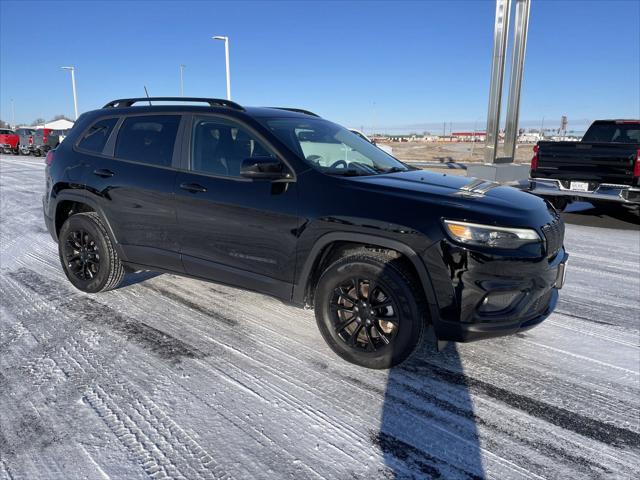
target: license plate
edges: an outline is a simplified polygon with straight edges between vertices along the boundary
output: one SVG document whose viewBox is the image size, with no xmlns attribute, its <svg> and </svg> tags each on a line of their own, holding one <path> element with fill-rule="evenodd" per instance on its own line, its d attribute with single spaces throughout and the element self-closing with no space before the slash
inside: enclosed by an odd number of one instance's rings
<svg viewBox="0 0 640 480">
<path fill-rule="evenodd" d="M 576 191 L 586 192 L 589 191 L 589 183 L 587 182 L 577 182 L 573 181 L 571 182 L 570 183 L 570 189 Z"/>
<path fill-rule="evenodd" d="M 563 286 L 565 282 L 566 278 L 566 269 L 568 261 L 565 261 L 558 266 L 557 276 L 556 278 L 555 287 L 560 290 Z"/>
</svg>

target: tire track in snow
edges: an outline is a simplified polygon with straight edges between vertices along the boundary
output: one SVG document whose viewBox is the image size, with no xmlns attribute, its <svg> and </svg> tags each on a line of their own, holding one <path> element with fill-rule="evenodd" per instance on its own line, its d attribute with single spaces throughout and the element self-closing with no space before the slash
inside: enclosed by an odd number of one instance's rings
<svg viewBox="0 0 640 480">
<path fill-rule="evenodd" d="M 82 399 L 91 407 L 129 451 L 134 455 L 147 474 L 155 478 L 185 478 L 204 479 L 231 478 L 199 444 L 161 410 L 150 398 L 134 388 L 125 380 L 119 379 L 116 373 L 105 369 L 102 365 L 112 363 L 106 359 L 96 359 L 95 352 L 87 349 L 77 337 L 77 331 L 62 336 L 54 348 L 47 351 L 41 358 L 53 360 L 58 368 L 76 389 L 89 382 L 90 386 L 82 391 Z M 56 289 L 45 283 L 33 272 L 20 271 L 19 275 L 15 275 L 26 287 L 46 300 L 33 303 L 32 309 L 43 311 L 54 309 L 51 305 L 52 298 L 59 298 Z M 40 339 L 44 335 L 48 344 L 52 338 L 39 329 Z M 109 392 L 99 384 L 105 383 Z M 120 408 L 120 404 L 126 405 L 127 409 Z"/>
</svg>

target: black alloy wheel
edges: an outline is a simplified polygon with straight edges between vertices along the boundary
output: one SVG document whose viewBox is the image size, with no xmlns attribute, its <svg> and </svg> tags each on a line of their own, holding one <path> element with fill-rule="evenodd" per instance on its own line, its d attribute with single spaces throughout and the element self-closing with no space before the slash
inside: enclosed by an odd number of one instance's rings
<svg viewBox="0 0 640 480">
<path fill-rule="evenodd" d="M 109 290 L 117 287 L 124 276 L 125 272 L 116 250 L 101 218 L 96 212 L 85 212 L 72 215 L 63 223 L 58 236 L 58 247 L 61 264 L 68 279 L 75 287 L 84 292 L 93 293 Z"/>
<path fill-rule="evenodd" d="M 335 287 L 331 301 L 331 307 L 336 334 L 350 347 L 369 352 L 377 350 L 391 344 L 396 336 L 400 326 L 396 301 L 392 297 L 382 286 L 372 279 L 353 277 Z"/>
<path fill-rule="evenodd" d="M 335 261 L 324 270 L 317 283 L 314 294 L 314 306 L 317 325 L 324 339 L 333 351 L 347 361 L 364 367 L 380 369 L 393 367 L 408 358 L 421 342 L 428 315 L 422 287 L 408 261 L 393 252 L 377 251 L 364 248 L 352 251 Z"/>
<path fill-rule="evenodd" d="M 100 267 L 100 256 L 96 242 L 87 231 L 80 229 L 68 232 L 63 246 L 64 258 L 71 273 L 84 282 L 92 279 L 99 273 Z"/>
</svg>

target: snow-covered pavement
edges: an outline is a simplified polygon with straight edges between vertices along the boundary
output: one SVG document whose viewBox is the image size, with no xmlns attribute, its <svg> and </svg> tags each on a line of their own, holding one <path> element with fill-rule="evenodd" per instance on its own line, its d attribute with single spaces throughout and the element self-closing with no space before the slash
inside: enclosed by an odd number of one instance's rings
<svg viewBox="0 0 640 480">
<path fill-rule="evenodd" d="M 497 478 L 629 478 L 640 470 L 640 233 L 635 226 L 614 220 L 608 229 L 604 218 L 598 226 L 580 225 L 586 217 L 568 215 L 566 246 L 571 255 L 566 285 L 556 312 L 543 325 L 518 336 L 452 346 L 437 355 L 427 343 L 413 360 L 391 371 L 370 371 L 342 362 L 324 345 L 310 311 L 299 310 L 262 295 L 166 274 L 139 273 L 127 276 L 124 286 L 112 292 L 90 296 L 73 289 L 62 273 L 55 246 L 42 223 L 43 158 L 2 156 L 0 165 L 0 479 L 245 478 Z"/>
</svg>

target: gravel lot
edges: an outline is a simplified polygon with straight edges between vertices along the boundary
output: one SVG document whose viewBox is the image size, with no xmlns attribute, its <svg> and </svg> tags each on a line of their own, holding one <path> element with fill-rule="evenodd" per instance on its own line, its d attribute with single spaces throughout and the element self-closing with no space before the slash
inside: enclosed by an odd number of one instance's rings
<svg viewBox="0 0 640 480">
<path fill-rule="evenodd" d="M 316 328 L 312 312 L 295 309 L 270 298 L 232 288 L 164 274 L 140 273 L 129 275 L 119 290 L 91 297 L 73 289 L 62 273 L 55 245 L 46 231 L 40 214 L 44 167 L 42 158 L 0 156 L 0 479 L 150 478 L 462 478 L 630 478 L 640 470 L 640 233 L 630 217 L 589 210 L 568 215 L 566 247 L 571 255 L 567 283 L 556 311 L 543 325 L 522 335 L 470 344 L 452 345 L 439 355 L 428 342 L 413 360 L 391 371 L 370 371 L 344 363 L 325 346 Z"/>
</svg>

